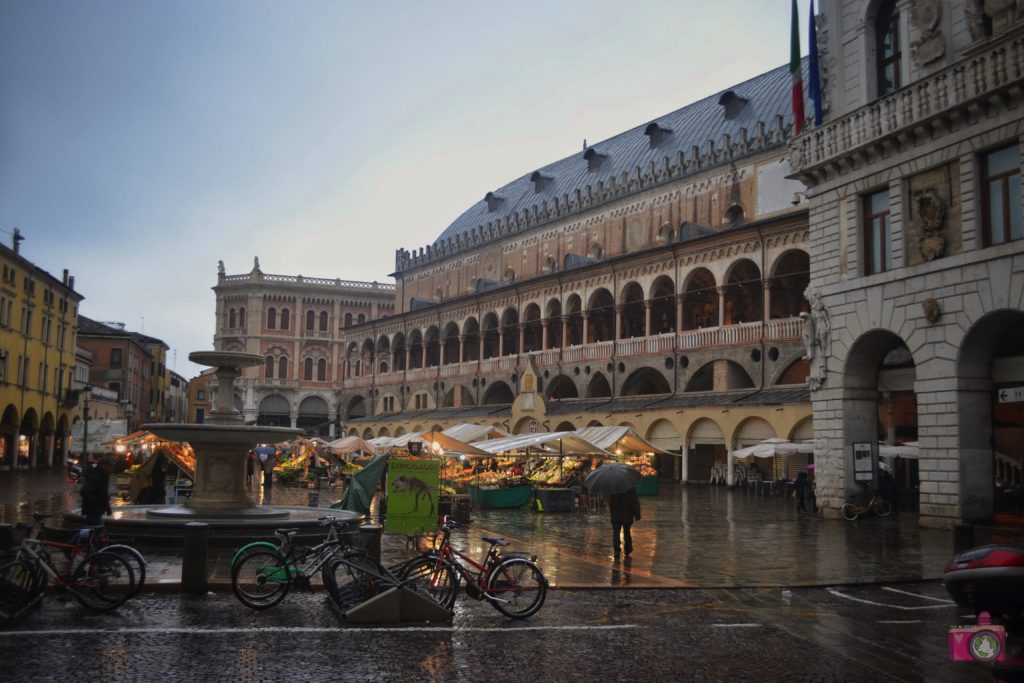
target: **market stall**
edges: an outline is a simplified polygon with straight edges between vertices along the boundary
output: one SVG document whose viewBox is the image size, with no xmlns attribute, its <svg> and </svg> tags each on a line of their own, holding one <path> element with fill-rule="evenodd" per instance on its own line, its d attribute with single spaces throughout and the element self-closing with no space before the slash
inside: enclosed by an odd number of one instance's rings
<svg viewBox="0 0 1024 683">
<path fill-rule="evenodd" d="M 116 479 L 116 487 L 124 499 L 139 503 L 160 502 L 175 503 L 180 498 L 190 495 L 195 475 L 195 455 L 190 444 L 166 441 L 145 430 L 140 430 L 110 442 L 111 450 L 133 463 Z M 162 474 L 156 471 L 157 466 L 162 468 Z"/>
<path fill-rule="evenodd" d="M 608 427 L 588 427 L 575 430 L 578 436 L 618 456 L 621 461 L 637 469 L 643 475 L 636 489 L 639 496 L 656 496 L 659 491 L 659 477 L 654 465 L 655 456 L 659 454 L 668 455 L 677 455 L 658 448 L 635 432 L 630 426 L 612 426 Z"/>
<path fill-rule="evenodd" d="M 573 432 L 558 432 L 522 434 L 472 444 L 491 455 L 496 465 L 494 471 L 498 478 L 489 483 L 471 486 L 469 492 L 475 503 L 481 507 L 517 507 L 533 500 L 539 510 L 550 512 L 573 510 L 578 490 L 570 487 L 581 479 L 593 457 L 614 458 L 611 454 Z M 509 485 L 509 475 L 502 472 L 515 472 L 525 481 Z M 514 463 L 510 469 L 502 470 L 503 464 Z"/>
</svg>

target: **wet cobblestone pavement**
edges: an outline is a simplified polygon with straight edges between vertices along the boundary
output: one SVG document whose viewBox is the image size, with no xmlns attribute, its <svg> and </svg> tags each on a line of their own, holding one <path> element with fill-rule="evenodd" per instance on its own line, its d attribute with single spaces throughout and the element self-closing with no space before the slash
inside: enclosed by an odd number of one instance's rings
<svg viewBox="0 0 1024 683">
<path fill-rule="evenodd" d="M 344 680 L 367 681 L 742 681 L 989 681 L 985 670 L 945 660 L 946 627 L 961 618 L 936 581 L 889 588 L 873 586 L 801 589 L 554 591 L 538 614 L 523 623 L 510 621 L 485 604 L 459 599 L 453 622 L 392 627 L 346 626 L 328 609 L 323 592 L 290 594 L 280 606 L 258 613 L 241 606 L 228 592 L 199 598 L 143 593 L 112 614 L 94 616 L 71 604 L 48 598 L 41 609 L 0 632 L 1 678 L 13 681 L 277 681 Z"/>
<path fill-rule="evenodd" d="M 953 552 L 952 531 L 919 528 L 915 514 L 896 514 L 886 519 L 868 518 L 853 523 L 795 512 L 794 499 L 750 494 L 718 488 L 662 483 L 660 496 L 642 498 L 643 519 L 633 526 L 634 556 L 618 562 L 611 557 L 610 525 L 605 510 L 558 513 L 536 513 L 525 510 L 474 510 L 472 523 L 454 534 L 456 545 L 477 558 L 487 549 L 480 536 L 500 534 L 513 543 L 509 550 L 535 552 L 552 584 L 558 588 L 587 587 L 667 588 L 672 587 L 804 586 L 902 581 L 938 578 Z M 33 509 L 55 512 L 78 505 L 71 488 L 61 472 L 15 473 L 14 484 L 0 491 L 3 521 L 26 517 Z M 180 561 L 174 551 L 147 550 L 153 582 L 175 585 L 180 579 Z M 384 542 L 385 564 L 410 557 L 415 551 L 404 536 L 386 536 Z M 227 582 L 232 549 L 210 550 L 210 571 L 213 582 Z M 308 490 L 277 485 L 271 490 L 274 504 L 305 505 L 310 496 Z M 324 506 L 341 497 L 342 489 L 317 492 Z"/>
</svg>

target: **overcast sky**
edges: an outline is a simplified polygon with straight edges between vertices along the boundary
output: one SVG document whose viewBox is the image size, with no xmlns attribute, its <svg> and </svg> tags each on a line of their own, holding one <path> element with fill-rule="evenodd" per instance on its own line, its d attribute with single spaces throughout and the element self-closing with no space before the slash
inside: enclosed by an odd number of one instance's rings
<svg viewBox="0 0 1024 683">
<path fill-rule="evenodd" d="M 168 366 L 189 378 L 200 369 L 187 361 L 189 351 L 213 348 L 216 263 L 222 259 L 229 274 L 249 272 L 257 255 L 264 273 L 390 282 L 395 249 L 426 246 L 475 201 L 513 179 L 604 139 L 788 62 L 790 0 L 657 1 L 583 0 L 496 2 L 447 1 L 79 0 L 0 0 L 0 237 L 8 246 L 14 226 L 25 235 L 21 254 L 57 277 L 68 267 L 84 297 L 81 314 L 161 338 L 172 348 Z M 801 0 L 801 38 L 806 46 L 807 2 Z"/>
</svg>

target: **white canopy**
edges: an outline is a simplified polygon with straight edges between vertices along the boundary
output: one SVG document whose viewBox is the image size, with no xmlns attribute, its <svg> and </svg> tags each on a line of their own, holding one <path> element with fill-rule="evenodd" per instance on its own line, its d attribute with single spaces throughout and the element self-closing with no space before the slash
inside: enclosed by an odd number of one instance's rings
<svg viewBox="0 0 1024 683">
<path fill-rule="evenodd" d="M 528 448 L 533 449 L 536 455 L 554 456 L 567 455 L 583 455 L 613 457 L 611 453 L 577 435 L 575 431 L 563 431 L 561 432 L 533 433 L 510 436 L 505 438 L 475 442 L 471 445 L 490 454 L 518 452 L 524 451 Z"/>
<path fill-rule="evenodd" d="M 579 428 L 574 432 L 577 436 L 605 450 L 615 453 L 628 453 L 663 454 L 678 455 L 662 450 L 643 438 L 630 427 L 626 426 L 607 426 Z"/>
<path fill-rule="evenodd" d="M 791 442 L 781 438 L 774 437 L 751 446 L 732 451 L 733 456 L 739 458 L 751 457 L 766 458 L 791 455 L 799 453 L 810 454 L 814 452 L 813 444 L 807 443 Z"/>
<path fill-rule="evenodd" d="M 394 437 L 378 437 L 369 441 L 377 447 L 377 452 L 382 453 L 393 448 L 408 448 L 409 443 L 415 441 L 423 441 L 425 451 L 429 451 L 436 442 L 441 454 L 450 455 L 486 455 L 487 453 L 459 439 L 453 437 L 444 432 L 428 430 L 421 432 L 412 432 Z M 429 452 L 424 452 L 424 455 L 429 455 Z"/>
<path fill-rule="evenodd" d="M 916 459 L 920 458 L 919 443 L 916 441 L 905 443 L 901 445 L 894 445 L 882 443 L 879 444 L 879 457 L 900 457 L 906 459 Z"/>
<path fill-rule="evenodd" d="M 478 425 L 466 423 L 460 423 L 443 430 L 443 434 L 468 444 L 487 439 L 491 439 L 502 438 L 510 436 L 508 432 L 489 425 Z"/>
<path fill-rule="evenodd" d="M 343 437 L 327 443 L 327 447 L 334 453 L 340 455 L 347 455 L 359 451 L 363 451 L 370 454 L 376 454 L 376 449 L 374 445 L 365 441 L 357 435 L 350 435 L 352 436 Z"/>
</svg>

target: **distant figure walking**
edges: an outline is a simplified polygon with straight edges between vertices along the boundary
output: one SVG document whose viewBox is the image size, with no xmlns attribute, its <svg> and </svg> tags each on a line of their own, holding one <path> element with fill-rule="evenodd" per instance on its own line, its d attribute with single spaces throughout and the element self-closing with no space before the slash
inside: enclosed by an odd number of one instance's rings
<svg viewBox="0 0 1024 683">
<path fill-rule="evenodd" d="M 807 512 L 805 498 L 810 488 L 810 484 L 807 471 L 801 471 L 797 476 L 794 485 L 797 501 L 797 512 Z"/>
<path fill-rule="evenodd" d="M 84 483 L 81 489 L 81 511 L 88 526 L 101 526 L 103 514 L 112 515 L 109 490 L 109 481 L 113 468 L 113 461 L 108 457 L 103 457 L 95 468 L 87 468 L 83 474 Z"/>
<path fill-rule="evenodd" d="M 610 519 L 613 531 L 613 550 L 615 559 L 620 556 L 620 537 L 626 557 L 630 556 L 633 550 L 633 545 L 631 535 L 631 526 L 634 520 L 641 520 L 641 514 L 639 498 L 634 487 L 625 492 L 608 495 L 606 499 L 610 514 Z"/>
</svg>

